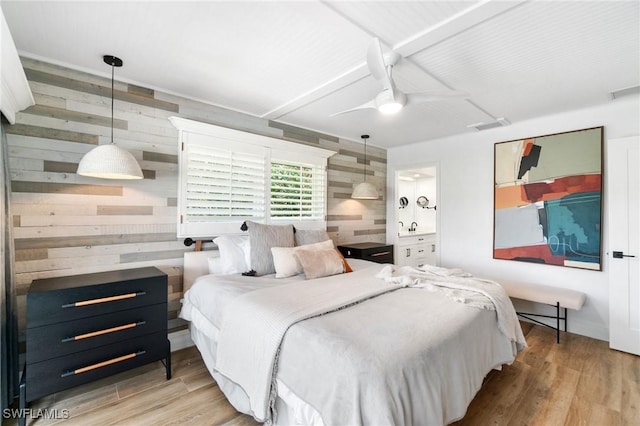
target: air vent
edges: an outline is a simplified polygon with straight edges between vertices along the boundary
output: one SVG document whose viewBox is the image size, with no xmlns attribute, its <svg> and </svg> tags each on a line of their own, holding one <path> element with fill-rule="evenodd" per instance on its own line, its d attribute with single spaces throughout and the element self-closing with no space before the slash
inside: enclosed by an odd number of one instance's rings
<svg viewBox="0 0 640 426">
<path fill-rule="evenodd" d="M 613 100 L 623 97 L 634 95 L 640 95 L 640 86 L 633 86 L 628 88 L 620 89 L 616 90 L 609 93 L 611 101 L 612 100 Z"/>
<path fill-rule="evenodd" d="M 467 125 L 467 128 L 475 128 L 480 131 L 489 129 L 497 127 L 508 126 L 506 125 L 512 124 L 505 118 L 501 117 L 496 119 L 496 121 L 487 123 L 483 122 Z"/>
</svg>

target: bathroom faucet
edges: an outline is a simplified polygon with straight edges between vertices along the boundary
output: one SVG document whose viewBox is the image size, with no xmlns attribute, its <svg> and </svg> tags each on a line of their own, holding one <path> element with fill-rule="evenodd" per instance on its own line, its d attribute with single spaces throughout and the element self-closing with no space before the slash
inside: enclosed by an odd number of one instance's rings
<svg viewBox="0 0 640 426">
<path fill-rule="evenodd" d="M 410 227 L 409 230 L 411 232 L 416 231 L 417 224 L 416 222 L 412 222 Z"/>
<path fill-rule="evenodd" d="M 404 225 L 402 221 L 399 221 L 399 222 L 401 229 Z"/>
</svg>

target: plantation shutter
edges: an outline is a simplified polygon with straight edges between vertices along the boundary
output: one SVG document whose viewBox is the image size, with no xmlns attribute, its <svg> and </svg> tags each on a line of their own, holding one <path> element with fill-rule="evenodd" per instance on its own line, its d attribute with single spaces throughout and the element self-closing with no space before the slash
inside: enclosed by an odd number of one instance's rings
<svg viewBox="0 0 640 426">
<path fill-rule="evenodd" d="M 177 231 L 178 237 L 202 238 L 228 234 L 239 234 L 241 224 L 246 220 L 267 223 L 293 223 L 298 229 L 326 229 L 326 203 L 327 197 L 326 168 L 327 160 L 334 152 L 323 148 L 290 142 L 279 139 L 193 121 L 171 116 L 170 120 L 179 131 L 179 144 L 178 227 Z"/>
<path fill-rule="evenodd" d="M 326 198 L 326 175 L 323 167 L 319 165 L 307 164 L 298 164 L 291 162 L 272 160 L 271 166 L 270 205 L 270 216 L 273 221 L 301 222 L 306 221 L 324 221 Z"/>
<path fill-rule="evenodd" d="M 231 149 L 225 141 L 214 142 L 210 138 L 195 134 L 189 134 L 184 148 L 182 193 L 181 224 L 185 235 L 213 235 L 232 232 L 239 233 L 239 224 L 245 220 L 264 221 L 266 214 L 266 201 L 265 192 L 268 176 L 266 149 L 236 142 Z"/>
</svg>

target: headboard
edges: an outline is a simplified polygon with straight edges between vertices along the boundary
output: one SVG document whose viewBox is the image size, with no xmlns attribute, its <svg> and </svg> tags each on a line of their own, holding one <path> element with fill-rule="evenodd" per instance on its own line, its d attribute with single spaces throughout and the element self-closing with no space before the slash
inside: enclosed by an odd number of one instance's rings
<svg viewBox="0 0 640 426">
<path fill-rule="evenodd" d="M 215 257 L 219 257 L 219 250 L 208 250 L 206 251 L 201 251 L 185 252 L 184 255 L 183 284 L 183 293 L 189 289 L 197 277 L 208 274 L 209 272 L 208 258 Z"/>
</svg>

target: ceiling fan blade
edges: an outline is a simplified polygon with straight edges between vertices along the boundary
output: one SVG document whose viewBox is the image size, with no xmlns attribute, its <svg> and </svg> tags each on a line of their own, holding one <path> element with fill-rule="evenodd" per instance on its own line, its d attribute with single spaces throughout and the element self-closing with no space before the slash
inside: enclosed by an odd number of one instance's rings
<svg viewBox="0 0 640 426">
<path fill-rule="evenodd" d="M 459 91 L 429 91 L 425 92 L 412 93 L 406 94 L 407 100 L 406 105 L 412 105 L 442 100 L 451 99 L 465 99 L 470 97 L 468 93 Z"/>
<path fill-rule="evenodd" d="M 355 111 L 365 109 L 377 109 L 377 106 L 375 100 L 376 99 L 369 101 L 368 102 L 356 107 L 346 110 L 342 111 L 329 115 L 329 117 L 332 117 L 338 115 Z"/>
<path fill-rule="evenodd" d="M 448 99 L 465 98 L 469 98 L 469 94 L 463 92 L 450 90 L 448 91 L 438 91 L 422 92 L 407 94 L 396 88 L 393 80 L 392 73 L 393 66 L 402 58 L 397 52 L 392 50 L 384 54 L 378 38 L 374 38 L 368 48 L 366 58 L 368 67 L 371 74 L 375 79 L 382 82 L 383 89 L 375 98 L 364 104 L 350 109 L 331 114 L 330 117 L 363 109 L 376 109 L 385 114 L 394 114 L 400 111 L 406 105 L 418 104 Z"/>
<path fill-rule="evenodd" d="M 373 76 L 376 80 L 380 80 L 386 76 L 387 76 L 386 66 L 384 62 L 384 58 L 381 46 L 378 38 L 374 38 L 369 46 L 366 59 L 369 70 Z"/>
<path fill-rule="evenodd" d="M 367 51 L 367 65 L 373 77 L 377 80 L 382 81 L 384 89 L 394 90 L 394 86 L 386 65 L 380 42 L 378 38 L 374 38 L 371 43 Z"/>
</svg>

